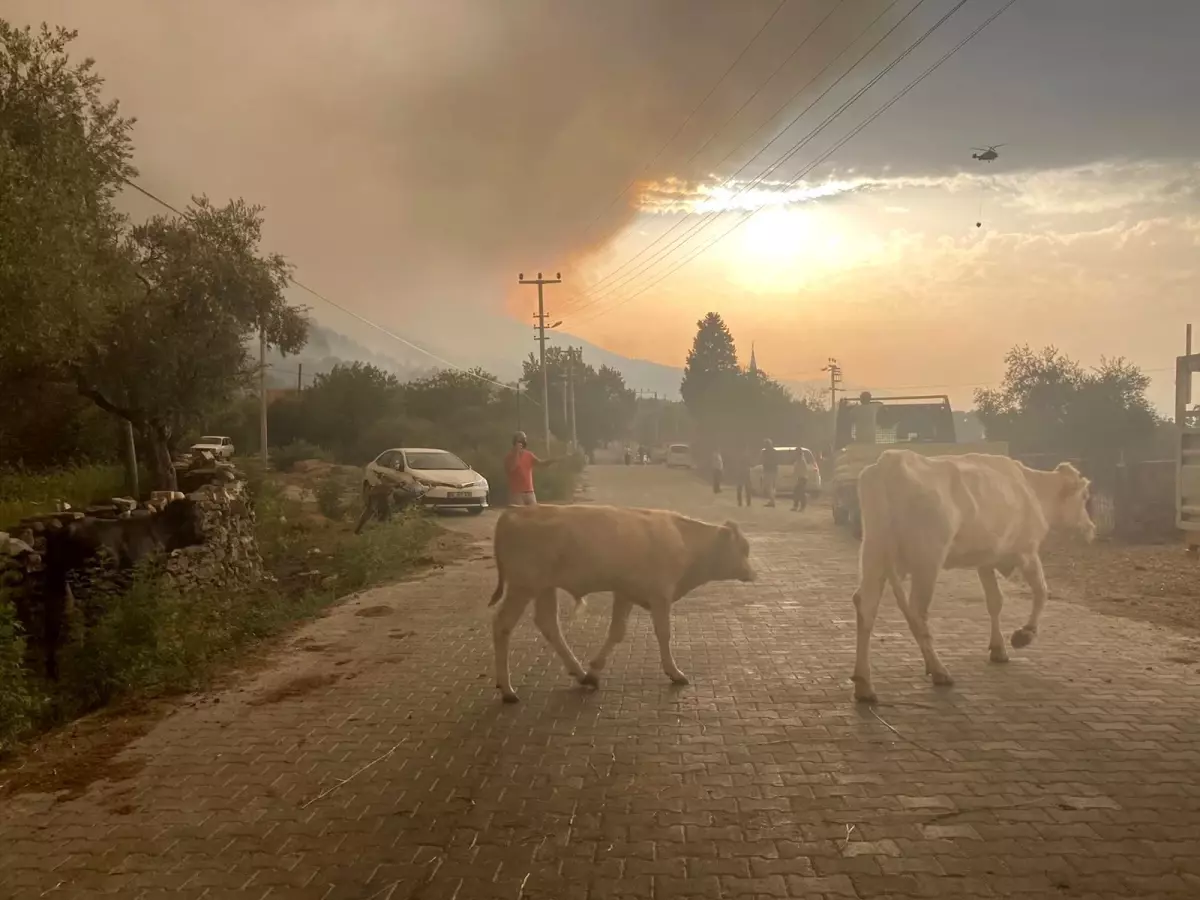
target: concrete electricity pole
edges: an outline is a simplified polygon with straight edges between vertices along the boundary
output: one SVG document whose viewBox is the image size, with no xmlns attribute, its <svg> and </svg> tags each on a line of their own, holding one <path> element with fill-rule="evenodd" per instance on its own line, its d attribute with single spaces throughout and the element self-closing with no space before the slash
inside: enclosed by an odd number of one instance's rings
<svg viewBox="0 0 1200 900">
<path fill-rule="evenodd" d="M 260 376 L 259 380 L 260 394 L 260 439 L 261 461 L 264 473 L 267 469 L 268 465 L 268 430 L 266 372 L 266 352 L 267 348 L 265 328 L 260 322 Z"/>
<path fill-rule="evenodd" d="M 831 462 L 837 450 L 837 403 L 836 396 L 842 382 L 842 369 L 835 358 L 829 357 L 827 366 L 822 368 L 822 372 L 829 372 L 830 377 L 831 415 L 832 424 L 830 442 Z"/>
<path fill-rule="evenodd" d="M 578 445 L 576 423 L 576 410 L 574 377 L 574 370 L 577 352 L 575 348 L 568 348 L 568 386 L 570 402 L 570 411 L 569 422 L 571 447 L 574 452 L 578 452 Z"/>
<path fill-rule="evenodd" d="M 563 429 L 564 440 L 569 432 L 569 395 L 570 389 L 569 356 L 566 361 L 568 371 L 563 374 L 562 382 Z"/>
<path fill-rule="evenodd" d="M 538 321 L 538 339 L 540 352 L 539 357 L 541 372 L 543 395 L 542 410 L 546 452 L 550 453 L 551 439 L 549 408 L 548 376 L 545 357 L 545 345 L 546 315 L 544 307 L 543 285 L 548 284 L 556 284 L 561 283 L 561 273 L 557 273 L 554 279 L 543 278 L 542 273 L 538 271 L 536 279 L 524 279 L 523 273 L 519 273 L 519 284 L 536 284 L 538 295 L 538 312 L 535 317 Z"/>
</svg>

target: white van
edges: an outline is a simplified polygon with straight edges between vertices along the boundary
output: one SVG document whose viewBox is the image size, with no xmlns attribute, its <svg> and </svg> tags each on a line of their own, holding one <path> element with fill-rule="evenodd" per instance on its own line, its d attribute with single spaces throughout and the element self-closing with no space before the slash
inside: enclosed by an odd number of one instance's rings
<svg viewBox="0 0 1200 900">
<path fill-rule="evenodd" d="M 675 443 L 667 446 L 666 461 L 666 467 L 671 468 L 675 467 L 688 468 L 692 467 L 692 462 L 689 444 Z"/>
<path fill-rule="evenodd" d="M 794 466 L 796 447 L 776 447 L 779 463 L 776 485 L 776 490 L 779 495 L 789 495 L 793 492 L 796 480 Z M 822 488 L 821 474 L 816 458 L 809 448 L 799 448 L 802 453 L 807 481 L 806 487 L 808 495 L 818 495 Z M 759 463 L 751 469 L 750 478 L 752 490 L 762 497 L 762 467 Z"/>
</svg>

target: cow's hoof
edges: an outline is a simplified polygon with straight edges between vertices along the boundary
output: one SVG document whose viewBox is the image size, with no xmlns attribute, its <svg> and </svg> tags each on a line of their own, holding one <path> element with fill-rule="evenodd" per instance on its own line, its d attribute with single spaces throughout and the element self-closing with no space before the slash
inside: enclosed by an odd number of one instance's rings
<svg viewBox="0 0 1200 900">
<path fill-rule="evenodd" d="M 1010 639 L 1013 647 L 1019 649 L 1029 646 L 1034 641 L 1035 632 L 1025 628 L 1021 628 L 1013 632 Z"/>
<path fill-rule="evenodd" d="M 993 663 L 1001 664 L 1009 662 L 1009 657 L 1006 651 L 1003 647 L 992 647 L 990 650 L 990 661 Z"/>
<path fill-rule="evenodd" d="M 577 679 L 580 685 L 598 688 L 600 683 L 599 675 L 595 672 L 588 672 Z"/>
<path fill-rule="evenodd" d="M 502 694 L 502 701 L 506 704 L 514 704 L 519 702 L 519 697 L 516 693 L 506 692 Z"/>
<path fill-rule="evenodd" d="M 854 686 L 854 697 L 857 702 L 866 703 L 875 703 L 877 698 L 872 686 L 869 681 L 857 675 L 853 675 L 851 679 Z"/>
<path fill-rule="evenodd" d="M 672 683 L 678 686 L 685 686 L 690 683 L 688 677 L 682 673 L 671 674 L 667 673 Z"/>
<path fill-rule="evenodd" d="M 932 673 L 932 681 L 934 685 L 948 687 L 954 685 L 954 680 L 948 672 L 942 671 L 944 672 L 936 672 Z"/>
</svg>

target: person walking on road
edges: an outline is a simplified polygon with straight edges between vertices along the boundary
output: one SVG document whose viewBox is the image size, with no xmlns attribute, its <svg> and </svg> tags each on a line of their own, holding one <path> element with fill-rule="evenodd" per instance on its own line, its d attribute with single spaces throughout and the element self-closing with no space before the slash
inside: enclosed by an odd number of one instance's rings
<svg viewBox="0 0 1200 900">
<path fill-rule="evenodd" d="M 795 480 L 793 491 L 793 504 L 792 511 L 805 511 L 807 506 L 807 478 L 808 474 L 803 448 L 796 447 L 793 463 L 793 472 Z"/>
<path fill-rule="evenodd" d="M 775 497 L 778 472 L 778 454 L 771 439 L 765 439 L 761 456 L 763 489 L 766 497 L 765 507 L 775 507 Z"/>
<path fill-rule="evenodd" d="M 533 470 L 536 466 L 552 464 L 553 460 L 542 460 L 527 448 L 527 435 L 520 430 L 513 435 L 512 448 L 503 461 L 508 481 L 509 505 L 528 506 L 536 506 L 537 502 L 534 487 Z"/>
<path fill-rule="evenodd" d="M 721 492 L 721 484 L 723 472 L 723 459 L 719 449 L 714 449 L 711 460 L 713 493 L 717 494 Z"/>
<path fill-rule="evenodd" d="M 745 507 L 750 507 L 751 494 L 750 477 L 750 456 L 745 446 L 737 446 L 731 458 L 731 476 L 736 489 L 738 507 L 743 506 L 743 494 L 745 501 Z"/>
</svg>

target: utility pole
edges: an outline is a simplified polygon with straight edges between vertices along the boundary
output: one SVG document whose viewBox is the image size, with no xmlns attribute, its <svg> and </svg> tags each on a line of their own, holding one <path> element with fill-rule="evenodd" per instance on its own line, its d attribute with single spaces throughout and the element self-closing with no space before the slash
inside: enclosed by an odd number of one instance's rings
<svg viewBox="0 0 1200 900">
<path fill-rule="evenodd" d="M 568 386 L 570 402 L 570 438 L 572 450 L 578 453 L 578 446 L 576 422 L 576 409 L 574 380 L 573 376 L 575 359 L 575 348 L 568 348 Z"/>
<path fill-rule="evenodd" d="M 516 389 L 516 401 L 517 431 L 522 431 L 521 416 L 521 383 L 518 379 Z"/>
<path fill-rule="evenodd" d="M 538 322 L 539 359 L 541 371 L 543 394 L 543 421 L 546 452 L 550 451 L 551 441 L 549 405 L 548 376 L 545 357 L 545 345 L 546 315 L 544 307 L 543 285 L 548 284 L 556 284 L 561 283 L 561 273 L 557 273 L 554 279 L 543 278 L 542 273 L 538 271 L 536 279 L 524 279 L 523 273 L 519 273 L 519 284 L 536 284 L 538 295 L 538 312 L 535 317 Z"/>
<path fill-rule="evenodd" d="M 654 425 L 654 446 L 658 446 L 660 442 L 660 424 L 662 407 L 658 400 L 658 393 L 656 390 L 654 393 L 655 406 Z"/>
<path fill-rule="evenodd" d="M 298 370 L 297 391 L 299 392 L 303 390 L 302 381 L 303 377 L 302 370 L 302 363 L 298 363 Z"/>
<path fill-rule="evenodd" d="M 265 325 L 260 320 L 260 439 L 261 461 L 265 473 L 268 463 L 268 429 L 267 420 L 266 365 L 266 342 Z"/>
<path fill-rule="evenodd" d="M 562 395 L 563 417 L 563 437 L 565 441 L 569 432 L 569 381 L 570 377 L 569 370 L 562 375 Z"/>
<path fill-rule="evenodd" d="M 830 378 L 831 413 L 830 459 L 831 463 L 837 451 L 837 402 L 836 397 L 842 382 L 842 369 L 835 358 L 829 357 L 827 366 L 822 368 L 822 372 L 829 372 Z"/>
</svg>

